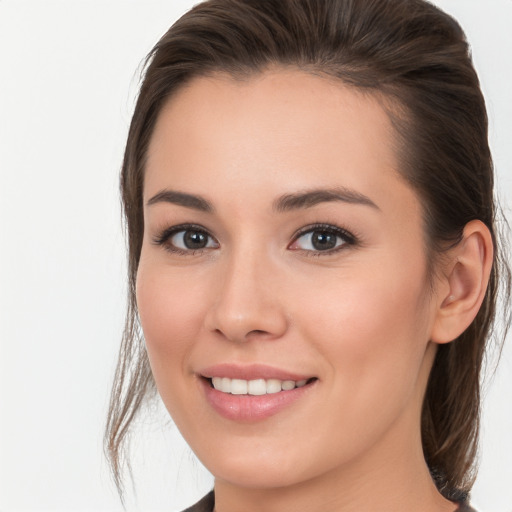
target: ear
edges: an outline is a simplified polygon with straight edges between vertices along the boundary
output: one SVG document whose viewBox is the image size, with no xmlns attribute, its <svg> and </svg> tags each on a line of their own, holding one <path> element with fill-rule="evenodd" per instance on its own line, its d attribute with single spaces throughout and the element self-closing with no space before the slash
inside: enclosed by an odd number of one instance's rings
<svg viewBox="0 0 512 512">
<path fill-rule="evenodd" d="M 478 313 L 486 292 L 493 261 L 493 242 L 489 229 L 478 219 L 470 222 L 465 226 L 462 239 L 459 244 L 448 252 L 448 264 L 443 266 L 444 270 L 444 276 L 437 289 L 442 293 L 437 297 L 436 314 L 431 334 L 431 341 L 440 344 L 452 341 L 462 334 L 472 322 Z"/>
</svg>

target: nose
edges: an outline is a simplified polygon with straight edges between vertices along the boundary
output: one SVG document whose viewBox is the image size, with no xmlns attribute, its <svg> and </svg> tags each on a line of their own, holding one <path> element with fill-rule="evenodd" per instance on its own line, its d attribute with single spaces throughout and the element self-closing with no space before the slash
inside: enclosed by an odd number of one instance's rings
<svg viewBox="0 0 512 512">
<path fill-rule="evenodd" d="M 278 270 L 262 257 L 258 257 L 254 254 L 250 255 L 246 252 L 235 256 L 224 262 L 215 278 L 216 286 L 211 290 L 212 296 L 211 306 L 206 315 L 206 328 L 210 331 L 215 332 L 231 342 L 244 342 L 254 339 L 276 339 L 280 337 L 286 332 L 288 325 L 286 307 L 279 292 Z"/>
</svg>

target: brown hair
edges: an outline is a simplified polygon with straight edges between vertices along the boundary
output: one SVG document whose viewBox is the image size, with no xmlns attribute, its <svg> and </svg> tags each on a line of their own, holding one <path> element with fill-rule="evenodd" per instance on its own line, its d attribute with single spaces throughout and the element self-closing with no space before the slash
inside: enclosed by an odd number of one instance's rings
<svg viewBox="0 0 512 512">
<path fill-rule="evenodd" d="M 490 230 L 495 244 L 496 254 L 488 288 L 482 307 L 470 327 L 454 342 L 440 346 L 430 376 L 422 411 L 422 437 L 425 457 L 439 490 L 449 499 L 459 499 L 469 492 L 473 482 L 478 437 L 480 402 L 480 372 L 485 349 L 493 325 L 499 282 L 503 283 L 506 298 L 510 297 L 510 272 L 498 249 L 495 227 L 496 206 L 493 196 L 493 169 L 487 137 L 488 122 L 484 101 L 464 33 L 455 20 L 424 0 L 210 0 L 196 6 L 175 23 L 156 45 L 148 57 L 145 74 L 130 128 L 121 175 L 121 189 L 129 243 L 129 300 L 127 318 L 111 398 L 105 441 L 115 480 L 122 497 L 123 446 L 131 423 L 146 398 L 156 392 L 138 320 L 135 296 L 135 282 L 143 235 L 142 195 L 146 152 L 157 117 L 163 105 L 175 91 L 195 77 L 221 71 L 240 79 L 263 71 L 270 66 L 291 66 L 309 72 L 331 77 L 384 99 L 396 131 L 402 163 L 401 172 L 422 199 L 430 262 L 447 246 L 459 242 L 464 227 L 470 220 L 481 219 Z"/>
</svg>

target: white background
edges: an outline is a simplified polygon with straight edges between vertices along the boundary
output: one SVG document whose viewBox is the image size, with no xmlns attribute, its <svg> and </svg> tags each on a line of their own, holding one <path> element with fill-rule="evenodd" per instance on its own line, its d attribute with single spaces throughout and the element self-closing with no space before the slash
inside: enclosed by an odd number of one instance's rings
<svg viewBox="0 0 512 512">
<path fill-rule="evenodd" d="M 194 4 L 191 0 L 115 0 L 0 0 L 0 489 L 0 511 L 121 511 L 102 453 L 101 440 L 110 384 L 122 328 L 125 302 L 125 263 L 117 185 L 124 142 L 138 84 L 137 70 L 146 53 L 177 17 Z M 435 2 L 457 17 L 467 32 L 488 103 L 491 125 L 491 142 L 498 174 L 499 191 L 511 220 L 512 170 L 512 0 L 440 0 Z M 138 510 L 180 510 L 201 496 L 211 485 L 210 478 L 195 461 L 164 414 L 155 422 L 148 413 L 142 420 L 142 434 L 134 438 L 135 473 L 139 494 Z M 498 371 L 487 394 L 483 419 L 482 464 L 473 499 L 480 512 L 512 512 L 512 342 L 510 338 Z"/>
</svg>

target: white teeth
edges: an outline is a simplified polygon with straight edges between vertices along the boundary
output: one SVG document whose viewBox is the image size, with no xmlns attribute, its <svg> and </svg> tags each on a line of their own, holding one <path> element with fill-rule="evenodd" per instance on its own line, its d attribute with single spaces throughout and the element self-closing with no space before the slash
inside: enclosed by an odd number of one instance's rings
<svg viewBox="0 0 512 512">
<path fill-rule="evenodd" d="M 223 392 L 230 393 L 231 391 L 231 379 L 227 378 L 222 378 L 221 383 L 221 388 L 220 388 Z"/>
<path fill-rule="evenodd" d="M 248 387 L 247 385 L 248 393 L 248 394 L 253 395 L 262 395 L 266 394 L 266 383 L 264 379 L 256 379 L 258 380 L 254 380 L 248 381 Z"/>
<path fill-rule="evenodd" d="M 232 394 L 241 395 L 247 394 L 248 388 L 248 381 L 239 379 L 232 379 L 231 382 L 231 392 Z"/>
<path fill-rule="evenodd" d="M 212 380 L 213 387 L 218 390 L 223 391 L 222 386 L 222 380 L 224 380 L 220 377 L 213 377 Z"/>
<path fill-rule="evenodd" d="M 288 380 L 283 381 L 276 379 L 258 379 L 249 381 L 241 379 L 232 379 L 225 377 L 212 377 L 212 383 L 214 388 L 222 392 L 238 395 L 260 395 L 277 393 L 281 391 L 288 391 L 298 387 L 306 386 L 307 380 L 302 380 L 298 381 Z"/>
<path fill-rule="evenodd" d="M 271 394 L 276 393 L 281 391 L 281 381 L 277 379 L 268 379 L 266 382 L 266 392 L 267 394 Z"/>
<path fill-rule="evenodd" d="M 282 389 L 286 391 L 287 390 L 291 390 L 295 388 L 295 382 L 290 380 L 287 380 L 282 382 Z"/>
</svg>

